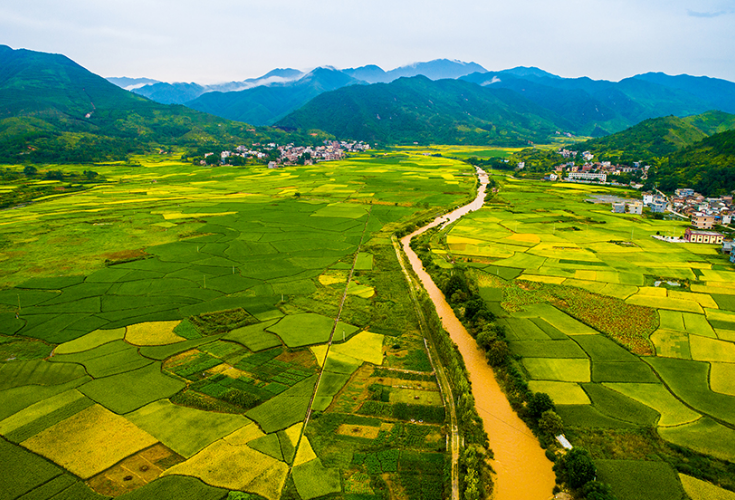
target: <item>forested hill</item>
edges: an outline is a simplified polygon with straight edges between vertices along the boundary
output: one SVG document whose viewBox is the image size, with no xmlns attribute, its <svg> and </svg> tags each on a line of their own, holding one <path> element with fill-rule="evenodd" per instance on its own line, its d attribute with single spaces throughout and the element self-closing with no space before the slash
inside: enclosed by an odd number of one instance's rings
<svg viewBox="0 0 735 500">
<path fill-rule="evenodd" d="M 575 149 L 592 152 L 597 160 L 625 164 L 631 164 L 636 161 L 650 162 L 656 158 L 668 155 L 682 148 L 694 144 L 708 135 L 685 119 L 671 116 L 646 120 L 621 132 L 608 136 L 591 140 L 578 144 Z"/>
<path fill-rule="evenodd" d="M 209 113 L 228 119 L 236 120 L 258 125 L 271 125 L 295 109 L 299 108 L 315 97 L 324 92 L 337 89 L 345 86 L 366 83 L 335 70 L 323 68 L 318 68 L 298 80 L 267 86 L 261 86 L 236 92 L 208 92 L 185 104 L 190 108 Z"/>
<path fill-rule="evenodd" d="M 637 161 L 656 164 L 658 158 L 664 157 L 696 143 L 714 133 L 735 129 L 735 115 L 717 111 L 713 111 L 683 118 L 672 116 L 646 120 L 619 133 L 577 144 L 574 148 L 583 151 L 589 151 L 595 154 L 595 160 L 624 164 L 631 164 Z"/>
<path fill-rule="evenodd" d="M 0 46 L 0 161 L 8 163 L 19 162 L 56 162 L 122 159 L 130 153 L 145 151 L 154 145 L 165 146 L 175 145 L 190 146 L 212 143 L 228 144 L 275 140 L 290 141 L 293 135 L 273 128 L 255 128 L 243 123 L 234 122 L 183 107 L 158 104 L 124 90 L 96 75 L 64 56 Z M 305 133 L 297 138 L 310 143 L 325 138 L 322 133 L 315 137 Z"/>
<path fill-rule="evenodd" d="M 483 86 L 510 89 L 563 117 L 576 127 L 571 131 L 579 135 L 598 137 L 621 131 L 648 119 L 672 115 L 682 117 L 698 114 L 713 110 L 735 113 L 735 83 L 718 79 L 681 75 L 672 77 L 661 73 L 641 75 L 615 82 L 586 78 L 562 78 L 540 72 L 519 72 L 513 69 L 498 72 L 476 73 L 461 78 Z"/>
<path fill-rule="evenodd" d="M 661 189 L 672 191 L 679 187 L 691 187 L 702 194 L 709 195 L 727 194 L 735 188 L 735 129 L 710 136 L 695 144 L 685 148 L 669 156 L 668 161 L 659 170 L 656 178 Z"/>
<path fill-rule="evenodd" d="M 545 142 L 556 130 L 568 128 L 569 124 L 554 114 L 516 93 L 505 89 L 489 89 L 467 82 L 449 79 L 434 81 L 422 76 L 402 78 L 388 84 L 361 85 L 346 87 L 319 95 L 303 107 L 279 121 L 277 125 L 302 129 L 320 129 L 341 138 L 386 143 L 488 144 L 512 146 L 526 145 L 530 142 Z"/>
<path fill-rule="evenodd" d="M 635 162 L 651 165 L 647 184 L 652 186 L 655 182 L 661 190 L 670 192 L 680 187 L 691 187 L 706 195 L 719 195 L 735 189 L 735 115 L 721 112 L 709 112 L 684 118 L 668 117 L 647 120 L 622 132 L 605 137 L 575 144 L 567 148 L 579 152 L 589 151 L 594 154 L 594 162 L 609 161 L 614 164 L 631 165 Z M 565 159 L 554 150 L 527 148 L 515 154 L 510 166 L 522 161 L 525 165 L 523 175 L 538 175 L 552 170 L 554 166 L 573 160 L 578 165 L 584 162 L 580 157 Z"/>
</svg>

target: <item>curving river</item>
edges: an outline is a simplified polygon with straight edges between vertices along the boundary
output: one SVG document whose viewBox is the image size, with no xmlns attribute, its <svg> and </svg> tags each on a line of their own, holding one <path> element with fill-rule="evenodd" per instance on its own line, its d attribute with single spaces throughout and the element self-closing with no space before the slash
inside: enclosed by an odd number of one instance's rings
<svg viewBox="0 0 735 500">
<path fill-rule="evenodd" d="M 491 464 L 496 472 L 494 500 L 547 500 L 553 497 L 552 492 L 555 482 L 552 464 L 546 457 L 537 440 L 525 424 L 512 409 L 496 380 L 492 368 L 487 364 L 484 354 L 455 315 L 443 294 L 424 270 L 418 257 L 410 247 L 411 239 L 431 228 L 443 224 L 448 224 L 483 206 L 488 175 L 478 167 L 477 172 L 481 183 L 477 196 L 473 202 L 436 219 L 431 223 L 401 239 L 401 243 L 413 269 L 435 305 L 444 327 L 458 347 L 467 367 L 478 412 L 482 419 L 495 457 Z"/>
</svg>

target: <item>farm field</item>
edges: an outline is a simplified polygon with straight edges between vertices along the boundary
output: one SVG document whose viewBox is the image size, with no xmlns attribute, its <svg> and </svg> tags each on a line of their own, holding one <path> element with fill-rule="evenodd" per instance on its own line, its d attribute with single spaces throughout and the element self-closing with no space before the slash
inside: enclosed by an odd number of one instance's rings
<svg viewBox="0 0 735 500">
<path fill-rule="evenodd" d="M 656 235 L 682 235 L 689 223 L 636 215 L 611 213 L 610 204 L 593 203 L 597 194 L 634 198 L 635 191 L 595 185 L 525 181 L 496 175 L 497 194 L 490 197 L 483 208 L 430 235 L 432 258 L 439 268 L 459 267 L 475 278 L 481 296 L 498 319 L 517 367 L 532 391 L 550 394 L 573 445 L 584 446 L 594 442 L 593 457 L 603 460 L 600 475 L 615 481 L 613 490 L 619 499 L 650 498 L 683 498 L 685 488 L 674 467 L 632 451 L 606 451 L 593 439 L 601 433 L 608 433 L 610 442 L 628 433 L 653 431 L 652 441 L 665 448 L 683 464 L 687 453 L 699 453 L 715 464 L 735 463 L 735 400 L 732 378 L 735 361 L 735 308 L 730 300 L 735 269 L 714 245 L 673 244 L 651 238 Z M 637 488 L 635 476 L 649 467 L 658 482 L 653 492 Z M 735 479 L 727 475 L 728 488 L 735 490 Z"/>
<path fill-rule="evenodd" d="M 191 166 L 162 155 L 139 156 L 124 164 L 93 165 L 108 181 L 89 190 L 66 193 L 61 182 L 53 195 L 5 212 L 0 225 L 0 499 L 107 498 L 303 499 L 441 498 L 448 485 L 444 477 L 447 456 L 443 401 L 389 236 L 402 225 L 465 201 L 474 191 L 473 168 L 457 161 L 412 152 L 355 156 L 343 161 L 280 169 Z M 82 171 L 90 166 L 63 166 L 57 168 Z"/>
</svg>

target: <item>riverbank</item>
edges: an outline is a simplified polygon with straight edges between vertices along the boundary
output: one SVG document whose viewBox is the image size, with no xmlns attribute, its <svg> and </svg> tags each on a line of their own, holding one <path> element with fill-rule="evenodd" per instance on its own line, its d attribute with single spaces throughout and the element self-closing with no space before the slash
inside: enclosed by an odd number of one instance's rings
<svg viewBox="0 0 735 500">
<path fill-rule="evenodd" d="M 482 418 L 484 428 L 488 435 L 494 458 L 491 463 L 496 473 L 494 499 L 499 500 L 513 500 L 517 499 L 544 500 L 551 498 L 555 480 L 551 462 L 547 459 L 535 436 L 513 410 L 497 382 L 492 369 L 487 363 L 484 354 L 456 316 L 442 293 L 424 269 L 420 260 L 410 246 L 411 239 L 440 224 L 450 224 L 468 213 L 479 209 L 483 206 L 488 177 L 485 172 L 478 168 L 480 184 L 476 198 L 470 203 L 436 219 L 431 223 L 402 238 L 401 245 L 411 265 L 434 304 L 445 328 L 457 346 L 466 364 L 478 412 Z"/>
</svg>

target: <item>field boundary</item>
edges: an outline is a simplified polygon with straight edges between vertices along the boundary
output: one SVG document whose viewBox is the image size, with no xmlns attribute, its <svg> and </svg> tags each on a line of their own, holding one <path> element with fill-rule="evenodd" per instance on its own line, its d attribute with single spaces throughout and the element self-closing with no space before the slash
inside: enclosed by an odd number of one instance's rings
<svg viewBox="0 0 735 500">
<path fill-rule="evenodd" d="M 324 357 L 324 363 L 319 371 L 317 380 L 313 390 L 304 421 L 299 437 L 294 447 L 293 461 L 289 464 L 288 477 L 292 475 L 293 465 L 298 455 L 298 452 L 313 410 L 313 404 L 317 394 L 324 373 L 327 365 L 326 360 L 327 360 L 337 326 L 339 322 L 351 280 L 352 280 L 358 257 L 362 247 L 364 238 L 370 218 L 372 207 L 370 207 L 367 213 L 367 217 L 362 232 L 360 242 L 354 254 L 352 265 L 350 271 L 342 296 L 336 317 L 333 324 L 327 344 L 327 348 Z"/>
<path fill-rule="evenodd" d="M 406 268 L 402 253 L 396 237 L 392 235 L 391 240 L 395 250 L 397 258 L 408 283 L 412 303 L 416 312 L 420 328 L 424 337 L 424 343 L 429 359 L 437 378 L 445 409 L 449 409 L 451 434 L 450 444 L 451 454 L 451 466 L 452 500 L 459 500 L 459 453 L 460 443 L 455 402 L 450 384 L 439 356 L 433 356 L 431 351 L 436 349 L 427 331 L 428 325 L 415 293 L 417 285 Z"/>
</svg>

